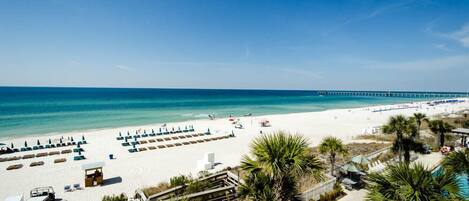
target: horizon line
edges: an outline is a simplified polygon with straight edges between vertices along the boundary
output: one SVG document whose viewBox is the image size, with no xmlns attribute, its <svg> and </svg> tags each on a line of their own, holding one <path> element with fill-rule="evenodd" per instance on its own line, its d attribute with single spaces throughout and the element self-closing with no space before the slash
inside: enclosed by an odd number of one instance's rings
<svg viewBox="0 0 469 201">
<path fill-rule="evenodd" d="M 414 90 L 382 90 L 347 89 L 277 89 L 255 88 L 195 88 L 173 87 L 121 87 L 99 86 L 39 86 L 17 85 L 0 85 L 0 88 L 64 88 L 81 89 L 79 88 L 86 89 L 149 89 L 172 90 L 243 90 L 250 91 L 248 90 L 255 91 L 340 91 L 363 92 L 409 92 L 442 93 L 469 93 L 469 91 L 434 91 L 424 90 L 420 91 Z"/>
</svg>

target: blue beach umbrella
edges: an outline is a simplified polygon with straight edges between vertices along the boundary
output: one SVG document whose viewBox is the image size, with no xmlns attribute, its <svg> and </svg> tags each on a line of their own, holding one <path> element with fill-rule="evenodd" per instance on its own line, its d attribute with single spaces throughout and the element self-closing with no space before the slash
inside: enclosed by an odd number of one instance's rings
<svg viewBox="0 0 469 201">
<path fill-rule="evenodd" d="M 62 137 L 59 141 L 61 145 L 63 142 Z"/>
<path fill-rule="evenodd" d="M 40 145 L 40 141 L 38 139 L 37 141 L 37 145 Z"/>
<path fill-rule="evenodd" d="M 119 134 L 120 138 L 122 136 L 120 131 Z"/>
<path fill-rule="evenodd" d="M 160 134 L 162 132 L 162 128 L 160 126 L 159 130 Z"/>
<path fill-rule="evenodd" d="M 128 131 L 127 130 L 127 135 L 130 136 L 130 132 Z"/>
<path fill-rule="evenodd" d="M 27 141 L 25 141 L 24 146 L 27 147 Z"/>
<path fill-rule="evenodd" d="M 152 128 L 152 134 L 154 134 L 154 130 Z"/>
<path fill-rule="evenodd" d="M 73 143 L 74 140 L 72 136 L 70 139 Z"/>
<path fill-rule="evenodd" d="M 185 130 L 188 130 L 187 124 L 185 127 Z"/>
<path fill-rule="evenodd" d="M 77 148 L 80 148 L 80 143 L 77 143 Z"/>
<path fill-rule="evenodd" d="M 81 150 L 78 150 L 78 155 L 81 155 Z"/>
<path fill-rule="evenodd" d="M 125 142 L 128 142 L 128 138 L 125 138 Z"/>
<path fill-rule="evenodd" d="M 172 129 L 173 132 L 175 130 L 173 126 Z"/>
<path fill-rule="evenodd" d="M 51 144 L 52 144 L 51 139 L 49 137 L 48 143 Z"/>
<path fill-rule="evenodd" d="M 14 146 L 13 143 L 11 143 L 11 147 L 13 150 Z"/>
<path fill-rule="evenodd" d="M 85 141 L 85 138 L 83 134 L 82 137 L 82 141 Z"/>
</svg>

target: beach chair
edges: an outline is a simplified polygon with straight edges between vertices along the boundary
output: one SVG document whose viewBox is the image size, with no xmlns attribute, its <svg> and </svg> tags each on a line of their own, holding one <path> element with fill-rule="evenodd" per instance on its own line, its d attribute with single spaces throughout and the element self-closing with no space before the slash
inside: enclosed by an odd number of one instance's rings
<svg viewBox="0 0 469 201">
<path fill-rule="evenodd" d="M 64 192 L 71 192 L 72 190 L 71 186 L 69 185 L 65 185 L 64 188 Z"/>
<path fill-rule="evenodd" d="M 13 170 L 22 168 L 24 166 L 21 164 L 14 164 L 16 165 L 11 165 L 6 168 L 6 170 Z"/>
<path fill-rule="evenodd" d="M 74 156 L 74 161 L 82 160 L 86 159 L 85 156 L 81 155 L 76 155 L 78 156 Z"/>
<path fill-rule="evenodd" d="M 47 149 L 52 147 L 51 146 L 50 144 L 47 145 L 45 145 L 45 149 L 46 147 Z"/>
<path fill-rule="evenodd" d="M 150 132 L 149 136 L 153 137 L 157 135 L 155 133 L 151 133 Z"/>
<path fill-rule="evenodd" d="M 128 142 L 124 142 L 123 144 L 122 142 L 122 146 L 130 146 L 130 143 Z"/>
<path fill-rule="evenodd" d="M 74 184 L 73 186 L 74 190 L 81 190 L 81 188 L 80 184 Z"/>
<path fill-rule="evenodd" d="M 117 139 L 115 140 L 123 140 L 125 138 L 121 136 L 119 136 L 115 138 Z"/>
<path fill-rule="evenodd" d="M 137 152 L 137 149 L 135 148 L 131 148 L 133 149 L 128 149 L 129 153 L 133 153 Z"/>
</svg>

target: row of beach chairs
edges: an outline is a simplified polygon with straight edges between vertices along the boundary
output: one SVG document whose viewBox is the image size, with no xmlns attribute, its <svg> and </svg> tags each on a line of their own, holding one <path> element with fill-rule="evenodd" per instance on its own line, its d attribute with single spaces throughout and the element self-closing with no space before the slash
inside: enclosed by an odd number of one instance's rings
<svg viewBox="0 0 469 201">
<path fill-rule="evenodd" d="M 139 138 L 152 137 L 164 135 L 175 134 L 183 133 L 194 132 L 195 131 L 193 127 L 191 126 L 182 129 L 179 127 L 176 131 L 173 126 L 172 130 L 165 129 L 167 130 L 162 129 L 161 128 L 159 132 L 156 132 L 152 129 L 151 133 L 147 134 L 145 130 L 144 130 L 143 134 L 139 134 L 137 131 L 135 135 L 130 135 L 129 131 L 128 133 L 127 131 L 127 136 L 123 136 L 121 132 L 119 132 L 119 136 L 115 138 L 118 140 L 130 139 L 135 138 Z"/>
<path fill-rule="evenodd" d="M 161 149 L 175 147 L 186 145 L 201 143 L 219 140 L 226 139 L 227 139 L 235 136 L 230 134 L 230 135 L 215 137 L 210 138 L 193 140 L 180 142 L 162 145 L 152 146 L 136 148 L 134 144 L 133 148 L 127 150 L 131 153 L 141 152 L 143 151 Z M 147 143 L 142 143 L 145 144 Z"/>
<path fill-rule="evenodd" d="M 87 144 L 87 141 L 83 139 L 83 140 L 77 142 L 75 141 L 71 141 L 59 143 L 52 143 L 44 145 L 36 145 L 31 147 L 29 146 L 22 147 L 18 149 L 19 148 L 12 148 L 13 153 L 16 152 L 23 152 L 37 150 L 47 149 L 64 147 L 77 145 L 78 144 Z"/>
<path fill-rule="evenodd" d="M 11 165 L 6 168 L 6 170 L 12 170 L 21 169 L 23 166 L 23 164 L 13 164 L 15 165 Z M 30 163 L 29 167 L 43 166 L 45 164 L 44 161 L 37 161 Z M 54 163 L 62 163 L 68 161 L 64 158 L 58 158 L 60 159 L 56 159 L 55 158 Z"/>
<path fill-rule="evenodd" d="M 127 141 L 122 143 L 121 142 L 122 146 L 127 146 L 139 144 L 153 143 L 158 142 L 168 141 L 182 139 L 197 137 L 205 136 L 206 135 L 210 135 L 206 133 L 199 133 L 197 134 L 191 134 L 175 136 L 160 138 L 149 139 L 147 142 L 147 140 L 143 140 L 137 141 L 135 138 L 135 141 L 129 142 Z"/>
<path fill-rule="evenodd" d="M 59 151 L 43 152 L 35 154 L 28 154 L 21 156 L 14 156 L 10 157 L 0 158 L 0 162 L 14 161 L 16 160 L 25 159 L 38 158 L 42 157 L 58 155 L 63 154 L 69 154 L 73 152 L 77 152 L 76 149 L 72 150 L 73 149 L 67 149 Z M 82 151 L 83 151 L 83 149 L 79 150 Z"/>
</svg>

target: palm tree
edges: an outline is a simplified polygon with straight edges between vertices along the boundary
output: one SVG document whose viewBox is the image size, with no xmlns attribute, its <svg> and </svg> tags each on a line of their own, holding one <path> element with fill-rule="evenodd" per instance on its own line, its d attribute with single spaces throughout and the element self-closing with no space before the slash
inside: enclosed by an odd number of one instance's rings
<svg viewBox="0 0 469 201">
<path fill-rule="evenodd" d="M 412 125 L 411 127 L 413 121 L 412 121 L 408 119 L 402 115 L 398 115 L 396 116 L 390 117 L 387 124 L 383 126 L 383 132 L 389 134 L 395 134 L 396 136 L 396 141 L 395 143 L 397 147 L 397 151 L 399 155 L 399 161 L 402 161 L 402 153 L 403 149 L 402 140 L 404 136 L 404 134 L 411 133 L 413 129 Z"/>
<path fill-rule="evenodd" d="M 334 175 L 336 156 L 340 155 L 344 156 L 348 154 L 348 152 L 345 146 L 340 139 L 333 137 L 325 137 L 319 146 L 319 152 L 322 154 L 328 154 L 329 161 L 331 165 L 331 175 L 335 176 Z"/>
<path fill-rule="evenodd" d="M 291 135 L 281 132 L 262 136 L 254 140 L 250 146 L 252 156 L 245 155 L 241 162 L 241 168 L 248 173 L 247 180 L 265 183 L 271 183 L 272 192 L 270 196 L 266 196 L 270 193 L 265 193 L 266 197 L 273 197 L 273 199 L 267 199 L 278 201 L 299 200 L 297 181 L 300 176 L 306 174 L 311 174 L 318 179 L 322 179 L 322 174 L 323 167 L 320 161 L 314 156 L 309 153 L 309 144 L 304 137 L 297 135 Z M 262 191 L 262 188 L 249 191 L 242 191 L 247 193 L 240 197 L 256 200 L 257 196 L 252 193 Z M 262 185 L 252 184 L 251 187 L 262 187 Z"/>
<path fill-rule="evenodd" d="M 457 198 L 459 189 L 457 182 L 453 173 L 445 172 L 439 175 L 432 175 L 431 170 L 427 169 L 421 164 L 417 164 L 413 166 L 403 163 L 398 163 L 393 165 L 389 165 L 385 171 L 380 173 L 372 173 L 367 177 L 369 193 L 367 195 L 367 200 L 374 201 L 383 201 L 387 200 L 402 201 L 412 200 L 416 201 L 420 200 L 424 201 L 437 200 L 445 200 Z"/>
<path fill-rule="evenodd" d="M 446 170 L 454 172 L 457 174 L 465 174 L 469 175 L 469 149 L 465 149 L 463 152 L 462 150 L 450 153 L 447 157 L 445 157 L 442 163 L 442 164 Z"/>
<path fill-rule="evenodd" d="M 272 190 L 273 188 L 273 183 L 272 179 L 268 176 L 262 173 L 252 173 L 254 174 L 249 174 L 244 178 L 244 182 L 241 183 L 239 187 L 238 195 L 241 197 L 248 198 L 254 200 L 274 200 L 275 198 Z"/>
<path fill-rule="evenodd" d="M 438 135 L 439 139 L 439 143 L 440 149 L 443 145 L 444 147 L 445 138 L 445 134 L 451 131 L 454 127 L 448 123 L 441 120 L 430 120 L 429 123 L 430 130 L 437 135 Z"/>
<path fill-rule="evenodd" d="M 403 137 L 401 142 L 404 160 L 405 163 L 408 164 L 410 163 L 410 152 L 412 151 L 420 153 L 424 153 L 425 150 L 424 149 L 423 143 L 420 142 L 415 140 L 415 138 L 411 137 Z M 399 148 L 399 147 L 396 140 L 393 145 L 392 149 L 394 152 L 398 152 Z"/>
<path fill-rule="evenodd" d="M 423 113 L 414 113 L 413 115 L 413 119 L 415 120 L 417 127 L 417 136 L 414 136 L 418 138 L 420 134 L 421 125 L 423 121 L 427 119 L 427 116 Z"/>
</svg>

